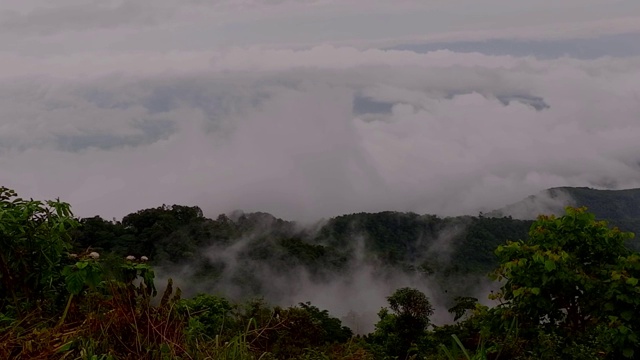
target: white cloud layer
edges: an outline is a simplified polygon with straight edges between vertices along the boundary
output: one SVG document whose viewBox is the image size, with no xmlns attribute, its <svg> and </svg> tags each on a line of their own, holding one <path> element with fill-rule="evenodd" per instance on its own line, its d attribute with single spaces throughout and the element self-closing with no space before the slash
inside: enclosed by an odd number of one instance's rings
<svg viewBox="0 0 640 360">
<path fill-rule="evenodd" d="M 552 186 L 634 187 L 640 184 L 640 58 L 559 59 L 539 60 L 530 57 L 492 56 L 441 51 L 422 54 L 324 45 L 301 51 L 252 48 L 170 54 L 145 52 L 102 57 L 96 53 L 19 60 L 20 55 L 0 55 L 0 172 L 0 184 L 14 188 L 24 196 L 40 198 L 60 197 L 71 203 L 79 215 L 121 216 L 141 208 L 176 203 L 201 205 L 210 216 L 236 209 L 267 211 L 289 219 L 309 220 L 356 211 L 401 210 L 446 214 L 474 213 L 503 206 Z"/>
<path fill-rule="evenodd" d="M 640 49 L 634 42 L 634 34 L 640 34 L 640 10 L 636 0 L 542 0 L 533 2 L 453 0 L 449 1 L 387 0 L 97 0 L 4 0 L 0 10 L 0 184 L 16 188 L 25 196 L 44 198 L 59 197 L 72 203 L 79 215 L 121 216 L 131 211 L 164 203 L 200 204 L 210 215 L 239 208 L 272 212 L 283 217 L 306 220 L 353 211 L 406 210 L 444 214 L 470 213 L 499 207 L 548 187 L 566 185 L 621 187 L 638 186 L 639 175 Z M 418 52 L 381 49 L 381 47 L 414 44 Z M 527 54 L 527 44 L 535 44 L 536 50 Z M 463 54 L 448 49 L 471 49 Z"/>
</svg>

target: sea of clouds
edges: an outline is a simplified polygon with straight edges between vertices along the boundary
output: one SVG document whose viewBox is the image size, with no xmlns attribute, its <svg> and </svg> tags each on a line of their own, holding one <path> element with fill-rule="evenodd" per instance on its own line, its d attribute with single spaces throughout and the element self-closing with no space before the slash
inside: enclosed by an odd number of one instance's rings
<svg viewBox="0 0 640 360">
<path fill-rule="evenodd" d="M 100 60 L 96 54 L 86 55 L 85 76 L 71 76 L 74 61 L 55 61 L 49 58 L 20 63 L 26 74 L 0 77 L 0 183 L 31 197 L 59 197 L 71 203 L 77 214 L 120 217 L 141 208 L 174 203 L 200 205 L 210 217 L 236 209 L 266 211 L 287 219 L 307 221 L 355 211 L 399 210 L 450 215 L 492 210 L 553 186 L 636 187 L 640 180 L 640 57 L 586 59 L 497 56 L 443 50 L 425 53 L 325 45 L 299 50 L 249 48 L 188 54 L 132 54 Z M 32 73 L 40 67 L 45 74 Z"/>
</svg>

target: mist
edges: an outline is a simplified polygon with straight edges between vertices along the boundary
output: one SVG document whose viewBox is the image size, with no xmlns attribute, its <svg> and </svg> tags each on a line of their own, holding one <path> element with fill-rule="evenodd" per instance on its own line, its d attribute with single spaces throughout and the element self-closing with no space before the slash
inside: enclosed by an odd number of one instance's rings
<svg viewBox="0 0 640 360">
<path fill-rule="evenodd" d="M 547 60 L 438 51 L 425 54 L 392 50 L 360 50 L 344 47 L 323 46 L 305 50 L 236 50 L 218 53 L 207 69 L 186 69 L 181 73 L 115 74 L 83 78 L 23 77 L 2 80 L 2 118 L 7 120 L 0 133 L 0 182 L 34 198 L 60 198 L 73 204 L 76 215 L 118 218 L 137 209 L 175 203 L 201 206 L 209 217 L 234 210 L 265 211 L 284 218 L 308 222 L 344 213 L 391 210 L 448 215 L 472 214 L 499 208 L 551 187 L 572 186 L 618 189 L 638 186 L 640 178 L 639 142 L 639 58 L 580 60 L 566 58 Z"/>
<path fill-rule="evenodd" d="M 540 215 L 562 215 L 566 206 L 576 206 L 576 201 L 567 192 L 560 189 L 554 189 L 550 190 L 545 190 L 535 195 L 531 195 L 520 201 L 506 206 L 488 213 L 488 215 L 497 217 L 508 216 L 516 219 L 529 220 L 534 220 Z"/>
<path fill-rule="evenodd" d="M 265 222 L 252 233 L 233 240 L 201 249 L 199 253 L 206 259 L 205 264 L 201 261 L 165 264 L 156 267 L 158 285 L 163 286 L 169 277 L 181 289 L 184 296 L 189 297 L 201 293 L 215 294 L 239 302 L 260 298 L 272 305 L 287 307 L 308 302 L 317 307 L 327 310 L 358 334 L 367 334 L 374 331 L 374 326 L 379 320 L 378 313 L 381 308 L 388 306 L 387 298 L 396 290 L 405 287 L 415 288 L 427 295 L 436 312 L 430 317 L 431 323 L 438 325 L 453 323 L 453 317 L 447 310 L 453 306 L 455 296 L 475 296 L 482 304 L 493 305 L 487 298 L 490 290 L 498 288 L 483 273 L 448 275 L 442 276 L 442 271 L 451 261 L 451 253 L 458 244 L 455 238 L 466 230 L 465 220 L 461 219 L 439 231 L 434 238 L 427 238 L 423 235 L 408 241 L 424 251 L 417 251 L 409 269 L 385 261 L 369 249 L 371 245 L 365 235 L 356 233 L 340 245 L 348 256 L 346 266 L 331 269 L 308 263 L 299 263 L 284 249 L 271 246 L 268 258 L 255 257 L 264 242 L 278 241 L 288 236 L 274 233 L 276 227 L 265 214 Z M 305 242 L 313 244 L 322 244 L 326 241 L 321 238 L 312 240 L 317 225 L 308 227 L 297 224 L 297 229 L 307 235 Z M 425 262 L 434 268 L 434 272 L 419 269 Z M 333 248 L 327 244 L 327 249 Z"/>
<path fill-rule="evenodd" d="M 637 0 L 435 1 L 413 0 L 1 0 L 0 5 L 0 187 L 14 190 L 24 199 L 56 199 L 70 205 L 79 228 L 55 227 L 60 246 L 41 283 L 50 283 L 46 290 L 21 289 L 1 305 L 12 304 L 2 319 L 23 323 L 19 302 L 42 304 L 37 296 L 46 294 L 46 311 L 39 311 L 39 333 L 25 337 L 17 332 L 12 353 L 35 354 L 32 338 L 48 344 L 57 330 L 76 328 L 88 341 L 56 347 L 68 356 L 89 351 L 131 355 L 131 347 L 118 336 L 126 322 L 112 320 L 130 313 L 149 329 L 164 328 L 132 337 L 138 354 L 217 357 L 228 351 L 287 358 L 308 356 L 421 357 L 474 348 L 514 357 L 538 351 L 633 356 L 636 340 L 623 334 L 629 313 L 624 300 L 598 303 L 597 287 L 582 278 L 568 310 L 546 283 L 582 261 L 557 241 L 540 254 L 527 261 L 529 247 L 500 247 L 508 241 L 525 241 L 545 224 L 531 222 L 542 214 L 562 215 L 566 206 L 584 206 L 613 227 L 640 234 L 640 40 L 640 7 Z M 415 288 L 427 296 L 435 312 L 424 322 L 422 298 L 407 296 L 416 305 L 384 320 L 388 328 L 375 333 L 380 311 L 397 289 Z M 504 313 L 546 326 L 510 345 L 512 329 L 484 329 Z M 132 282 L 140 291 L 118 291 L 114 298 L 94 299 L 97 280 L 127 282 L 134 273 L 145 276 Z M 612 264 L 598 263 L 606 269 L 625 269 L 623 233 L 611 235 Z M 504 310 L 450 328 L 475 302 Z M 148 298 L 149 274 L 160 293 L 172 278 L 176 297 Z M 269 308 L 269 320 L 243 312 L 246 303 L 258 299 Z M 545 269 L 540 287 L 531 271 L 519 285 L 514 266 Z M 551 301 L 533 312 L 523 308 L 523 294 Z M 617 287 L 630 292 L 640 276 L 624 273 Z M 59 302 L 69 298 L 57 326 L 47 329 Z M 188 301 L 201 293 L 229 299 L 205 310 L 214 299 Z M 279 310 L 307 302 L 325 312 Z M 356 339 L 326 316 L 338 318 L 356 334 L 373 336 Z M 613 318 L 618 329 L 603 337 L 598 331 Z M 573 223 L 593 227 L 587 215 L 576 214 Z M 607 234 L 600 222 L 592 242 Z M 1 288 L 18 288 L 7 275 Z M 624 239 L 627 249 L 640 251 L 640 245 Z M 461 336 L 448 348 L 451 331 Z M 595 308 L 607 310 L 597 316 L 587 313 Z M 524 258 L 507 263 L 506 256 Z"/>
</svg>

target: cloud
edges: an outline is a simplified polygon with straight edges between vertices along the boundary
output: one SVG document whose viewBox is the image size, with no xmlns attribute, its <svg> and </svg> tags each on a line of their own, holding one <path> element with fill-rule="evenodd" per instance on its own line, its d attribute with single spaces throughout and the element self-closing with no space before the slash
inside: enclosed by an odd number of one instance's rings
<svg viewBox="0 0 640 360">
<path fill-rule="evenodd" d="M 213 19 L 221 20 L 220 14 L 232 17 L 231 22 L 256 18 L 256 13 L 262 13 L 262 17 L 278 16 L 281 11 L 295 12 L 302 8 L 309 11 L 309 7 L 346 5 L 342 2 L 317 0 L 215 0 L 211 1 L 191 0 L 186 1 L 170 0 L 111 0 L 91 1 L 59 0 L 52 6 L 50 2 L 36 1 L 23 1 L 7 0 L 0 8 L 0 27 L 3 31 L 18 34 L 42 35 L 47 36 L 62 32 L 73 32 L 102 29 L 131 28 L 141 29 L 188 23 L 194 21 L 200 22 Z M 348 1 L 353 5 L 363 5 L 358 1 Z"/>
<path fill-rule="evenodd" d="M 59 197 L 72 203 L 78 215 L 121 216 L 141 208 L 173 203 L 201 205 L 210 216 L 236 209 L 267 211 L 288 219 L 311 220 L 350 212 L 390 210 L 413 211 L 448 215 L 493 210 L 553 186 L 586 186 L 631 187 L 640 185 L 639 149 L 640 58 L 581 60 L 567 58 L 544 60 L 441 51 L 424 54 L 401 51 L 363 50 L 322 46 L 302 51 L 246 49 L 202 54 L 209 62 L 194 56 L 195 69 L 178 69 L 180 57 L 161 57 L 145 71 L 122 72 L 112 76 L 87 63 L 88 77 L 7 77 L 2 80 L 0 135 L 0 184 L 16 188 L 22 195 L 43 198 Z M 144 68 L 144 60 L 137 63 L 133 56 L 130 69 Z M 59 66 L 45 61 L 42 66 Z"/>
<path fill-rule="evenodd" d="M 490 213 L 488 215 L 497 217 L 510 216 L 517 219 L 534 220 L 541 214 L 548 215 L 555 215 L 560 216 L 564 214 L 564 208 L 567 206 L 576 206 L 575 201 L 570 195 L 561 189 L 554 189 L 552 190 L 546 190 L 534 195 L 532 195 L 518 202 L 506 206 Z"/>
<path fill-rule="evenodd" d="M 530 39 L 498 38 L 487 39 L 478 41 L 468 40 L 462 41 L 410 43 L 395 46 L 394 49 L 409 50 L 423 53 L 445 49 L 457 52 L 476 52 L 489 55 L 534 56 L 540 58 L 552 58 L 567 57 L 587 59 L 610 56 L 617 57 L 640 56 L 640 45 L 637 40 L 640 32 L 636 31 L 626 33 L 603 35 L 591 38 L 551 39 L 534 40 Z M 639 23 L 640 19 L 635 19 L 634 23 Z"/>
<path fill-rule="evenodd" d="M 289 266 L 285 272 L 274 262 L 247 259 L 247 255 L 257 242 L 268 241 L 256 234 L 239 239 L 230 245 L 215 246 L 201 250 L 210 262 L 210 271 L 206 281 L 199 277 L 194 281 L 196 268 L 190 264 L 176 265 L 158 268 L 158 283 L 163 283 L 171 276 L 176 285 L 187 291 L 186 296 L 202 293 L 222 294 L 235 300 L 245 300 L 258 296 L 277 306 L 294 306 L 302 302 L 308 302 L 322 309 L 327 309 L 332 315 L 342 319 L 355 333 L 364 334 L 372 332 L 375 324 L 379 319 L 377 314 L 382 307 L 389 306 L 386 298 L 399 288 L 410 287 L 418 289 L 427 295 L 436 311 L 430 320 L 436 324 L 450 323 L 452 319 L 447 310 L 455 296 L 479 292 L 485 299 L 488 286 L 485 281 L 470 276 L 449 278 L 446 285 L 416 272 L 411 273 L 385 266 L 375 259 L 365 258 L 364 239 L 359 236 L 353 239 L 349 253 L 350 258 L 345 270 L 315 269 L 313 275 L 305 265 Z M 439 252 L 435 247 L 449 247 L 443 243 L 446 233 L 430 251 Z M 219 276 L 211 277 L 213 271 L 220 271 Z M 269 253 L 276 259 L 278 254 Z"/>
<path fill-rule="evenodd" d="M 3 32 L 28 34 L 47 35 L 54 33 L 68 31 L 81 31 L 89 29 L 112 28 L 124 26 L 150 26 L 156 24 L 161 20 L 169 18 L 170 12 L 156 6 L 145 6 L 143 1 L 101 2 L 91 2 L 68 4 L 55 6 L 41 6 L 33 8 L 25 12 L 21 12 L 14 10 L 6 10 L 0 14 L 0 28 Z"/>
<path fill-rule="evenodd" d="M 452 215 L 493 211 L 554 186 L 640 187 L 640 53 L 635 41 L 640 31 L 637 0 L 544 0 L 525 2 L 506 0 L 393 1 L 375 0 L 55 0 L 4 0 L 0 6 L 0 183 L 17 190 L 21 196 L 45 199 L 60 197 L 80 216 L 121 217 L 138 209 L 168 204 L 200 205 L 209 217 L 238 209 L 270 212 L 282 218 L 312 223 L 322 218 L 353 212 L 392 210 Z M 285 276 L 259 266 L 249 269 L 272 281 L 271 300 L 286 305 L 308 300 L 348 320 L 358 331 L 368 331 L 387 295 L 400 286 L 415 286 L 431 295 L 439 293 L 430 283 L 395 272 L 379 274 L 371 260 L 357 259 L 349 276 L 322 283 L 302 270 Z M 554 209 L 568 199 L 539 197 L 506 209 L 519 218 Z M 230 277 L 245 241 L 218 251 L 216 259 L 227 263 Z M 432 250 L 446 258 L 448 240 L 457 230 L 444 231 Z M 448 314 L 441 310 L 435 322 L 446 321 Z"/>
<path fill-rule="evenodd" d="M 124 52 L 149 51 L 169 52 L 182 51 L 203 51 L 225 47 L 258 45 L 311 47 L 323 43 L 365 47 L 381 47 L 417 42 L 482 41 L 490 39 L 513 39 L 524 40 L 594 38 L 614 34 L 640 32 L 640 14 L 634 0 L 615 0 L 605 3 L 599 0 L 581 0 L 518 2 L 507 0 L 486 0 L 481 4 L 471 0 L 437 1 L 397 0 L 218 0 L 211 1 L 191 0 L 105 0 L 97 1 L 59 0 L 55 2 L 39 0 L 5 0 L 0 6 L 0 40 L 6 53 L 41 56 L 88 52 L 107 52 L 111 55 Z"/>
</svg>

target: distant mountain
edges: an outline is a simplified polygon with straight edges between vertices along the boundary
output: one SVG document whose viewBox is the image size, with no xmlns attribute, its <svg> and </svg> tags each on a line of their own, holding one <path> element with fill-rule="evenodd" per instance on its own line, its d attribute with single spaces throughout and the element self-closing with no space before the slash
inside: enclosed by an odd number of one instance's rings
<svg viewBox="0 0 640 360">
<path fill-rule="evenodd" d="M 588 188 L 557 188 L 550 191 L 563 191 L 569 195 L 578 206 L 585 206 L 598 217 L 604 219 L 640 219 L 640 189 L 616 190 L 599 190 Z"/>
<path fill-rule="evenodd" d="M 601 190 L 584 187 L 558 187 L 545 190 L 538 194 L 527 197 L 521 201 L 489 213 L 485 216 L 496 217 L 510 216 L 519 219 L 533 219 L 540 214 L 562 214 L 565 206 L 587 207 L 589 211 L 595 214 L 598 219 L 607 220 L 613 225 L 625 231 L 630 231 L 640 235 L 640 189 L 612 190 Z"/>
<path fill-rule="evenodd" d="M 483 215 L 490 217 L 509 217 L 526 220 L 532 220 L 541 214 L 553 214 L 558 215 L 563 213 L 566 206 L 576 206 L 577 204 L 573 197 L 571 196 L 571 192 L 567 190 L 572 188 L 551 188 L 543 191 L 536 195 L 532 195 L 520 201 L 490 212 Z"/>
</svg>

